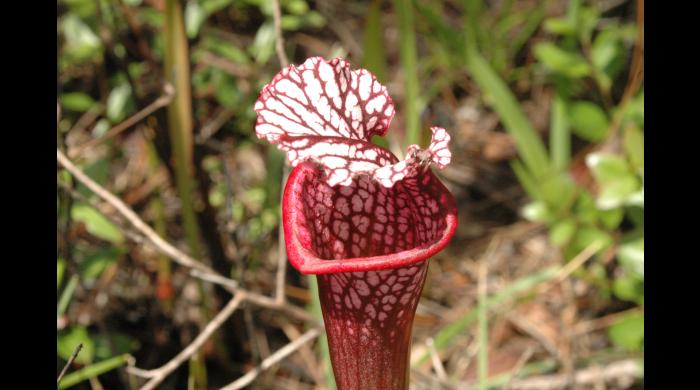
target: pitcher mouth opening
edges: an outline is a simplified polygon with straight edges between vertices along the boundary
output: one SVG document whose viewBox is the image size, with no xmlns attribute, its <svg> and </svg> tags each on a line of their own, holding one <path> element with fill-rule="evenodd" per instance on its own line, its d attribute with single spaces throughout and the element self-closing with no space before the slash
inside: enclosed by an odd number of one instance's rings
<svg viewBox="0 0 700 390">
<path fill-rule="evenodd" d="M 361 175 L 353 178 L 350 185 L 328 186 L 324 167 L 312 161 L 300 162 L 292 171 L 284 191 L 283 204 L 283 221 L 287 253 L 290 263 L 303 274 L 320 274 L 377 270 L 400 267 L 424 261 L 444 248 L 453 236 L 457 226 L 457 214 L 455 201 L 452 195 L 429 169 L 414 177 L 403 179 L 390 188 L 380 185 L 370 177 Z"/>
</svg>

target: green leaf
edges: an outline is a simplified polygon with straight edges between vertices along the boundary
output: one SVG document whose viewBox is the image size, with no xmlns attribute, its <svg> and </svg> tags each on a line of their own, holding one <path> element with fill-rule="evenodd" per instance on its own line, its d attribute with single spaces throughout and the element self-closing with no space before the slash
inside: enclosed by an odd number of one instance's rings
<svg viewBox="0 0 700 390">
<path fill-rule="evenodd" d="M 108 247 L 110 248 L 99 249 L 94 252 L 87 255 L 85 259 L 80 265 L 82 277 L 86 280 L 93 280 L 99 277 L 106 268 L 110 265 L 116 263 L 122 252 L 120 249 L 113 247 Z"/>
<path fill-rule="evenodd" d="M 249 49 L 249 51 L 254 57 L 256 63 L 261 64 L 265 63 L 270 59 L 274 52 L 275 38 L 274 28 L 273 23 L 268 21 L 261 25 L 256 34 L 252 45 Z"/>
<path fill-rule="evenodd" d="M 206 16 L 208 16 L 225 8 L 232 4 L 234 0 L 206 0 L 201 2 L 201 6 Z"/>
<path fill-rule="evenodd" d="M 93 136 L 93 137 L 97 138 L 102 136 L 107 133 L 107 132 L 111 127 L 110 121 L 104 118 L 100 118 L 96 123 L 93 128 L 91 132 Z"/>
<path fill-rule="evenodd" d="M 126 334 L 117 332 L 111 332 L 105 335 L 99 334 L 92 338 L 95 344 L 95 355 L 96 359 L 106 359 L 118 354 L 124 354 L 132 352 L 136 350 L 140 347 L 139 341 L 132 337 Z"/>
<path fill-rule="evenodd" d="M 630 162 L 634 168 L 643 172 L 644 164 L 644 134 L 639 128 L 632 124 L 627 125 L 629 126 L 625 126 L 623 136 L 623 144 L 625 152 Z"/>
<path fill-rule="evenodd" d="M 542 199 L 553 213 L 558 214 L 562 213 L 570 207 L 576 195 L 577 188 L 575 183 L 567 173 L 552 175 L 540 182 L 540 190 L 542 195 Z"/>
<path fill-rule="evenodd" d="M 296 15 L 302 15 L 309 12 L 309 7 L 306 1 L 302 0 L 289 0 L 283 3 L 285 8 L 289 13 Z"/>
<path fill-rule="evenodd" d="M 587 224 L 594 224 L 597 220 L 599 211 L 596 207 L 595 200 L 591 194 L 586 191 L 582 191 L 579 195 L 574 205 L 573 211 L 577 218 L 579 222 Z"/>
<path fill-rule="evenodd" d="M 587 155 L 586 163 L 601 188 L 597 200 L 597 207 L 601 209 L 609 209 L 618 207 L 629 202 L 636 202 L 640 196 L 643 203 L 643 193 L 640 194 L 641 184 L 635 174 L 631 172 L 626 160 L 619 156 L 611 154 L 597 153 Z"/>
<path fill-rule="evenodd" d="M 546 42 L 535 45 L 534 52 L 536 58 L 549 69 L 554 72 L 570 78 L 578 79 L 591 75 L 591 69 L 589 65 L 583 57 L 577 53 L 568 52 L 560 48 L 553 43 L 549 42 Z"/>
<path fill-rule="evenodd" d="M 97 3 L 93 0 L 62 0 L 61 3 L 65 4 L 68 8 L 69 12 L 67 13 L 73 14 L 73 13 L 81 18 L 87 18 L 92 17 L 95 15 Z"/>
<path fill-rule="evenodd" d="M 586 156 L 586 163 L 588 167 L 592 172 L 598 183 L 605 185 L 618 180 L 623 177 L 628 175 L 631 173 L 626 161 L 621 157 L 617 155 L 606 153 L 593 153 Z"/>
<path fill-rule="evenodd" d="M 572 35 L 576 33 L 576 26 L 570 19 L 566 18 L 550 18 L 544 21 L 544 27 L 545 31 L 553 34 L 562 35 Z"/>
<path fill-rule="evenodd" d="M 644 208 L 637 206 L 630 206 L 626 208 L 628 217 L 632 222 L 635 227 L 643 230 L 644 226 Z"/>
<path fill-rule="evenodd" d="M 540 201 L 536 201 L 530 203 L 523 207 L 521 212 L 523 217 L 528 220 L 535 222 L 547 222 L 551 220 L 552 216 L 545 203 Z"/>
<path fill-rule="evenodd" d="M 325 23 L 325 18 L 319 13 L 315 11 L 311 11 L 301 15 L 283 15 L 281 19 L 281 26 L 284 30 L 291 31 L 296 31 L 306 27 L 310 27 L 317 28 L 322 27 Z"/>
<path fill-rule="evenodd" d="M 620 245 L 618 252 L 618 258 L 625 271 L 644 279 L 644 238 L 642 237 Z"/>
<path fill-rule="evenodd" d="M 228 74 L 220 70 L 214 70 L 212 73 L 212 84 L 216 86 L 215 93 L 215 97 L 218 103 L 224 107 L 235 109 L 240 103 L 242 97 L 235 78 Z"/>
<path fill-rule="evenodd" d="M 64 259 L 60 258 L 58 258 L 57 263 L 57 289 L 61 287 L 60 286 L 64 276 L 66 268 L 66 263 Z"/>
<path fill-rule="evenodd" d="M 109 94 L 106 105 L 106 114 L 108 119 L 113 123 L 118 123 L 126 117 L 127 112 L 126 108 L 130 98 L 131 98 L 131 87 L 127 82 L 114 88 Z"/>
<path fill-rule="evenodd" d="M 78 112 L 85 112 L 95 105 L 95 101 L 88 95 L 84 93 L 80 92 L 73 92 L 71 93 L 65 93 L 61 95 L 60 99 L 62 107 L 67 110 Z"/>
<path fill-rule="evenodd" d="M 577 18 L 579 34 L 583 40 L 587 41 L 591 41 L 591 36 L 593 31 L 599 23 L 600 13 L 595 5 L 588 7 L 581 7 Z"/>
<path fill-rule="evenodd" d="M 63 389 L 68 388 L 88 379 L 98 376 L 115 369 L 127 363 L 130 356 L 127 354 L 117 356 L 85 367 L 77 371 L 66 375 L 62 380 L 57 389 Z"/>
<path fill-rule="evenodd" d="M 82 326 L 72 326 L 65 331 L 59 334 L 57 338 L 57 352 L 58 356 L 67 361 L 70 357 L 78 345 L 82 343 L 84 345 L 74 361 L 81 364 L 87 364 L 91 362 L 94 356 L 94 343 L 89 336 L 86 328 Z"/>
<path fill-rule="evenodd" d="M 607 116 L 601 107 L 590 102 L 585 101 L 573 102 L 569 108 L 569 120 L 575 134 L 584 139 L 591 142 L 596 142 L 600 141 L 606 136 L 609 124 Z"/>
<path fill-rule="evenodd" d="M 609 230 L 613 230 L 617 228 L 622 221 L 624 214 L 624 210 L 621 208 L 615 208 L 607 210 L 599 210 L 598 215 L 600 221 L 603 226 Z"/>
<path fill-rule="evenodd" d="M 644 337 L 644 315 L 640 313 L 633 313 L 624 317 L 619 320 L 608 329 L 608 334 L 612 342 L 619 347 L 632 351 L 639 351 L 643 349 Z"/>
<path fill-rule="evenodd" d="M 615 32 L 611 30 L 606 30 L 597 35 L 591 47 L 591 60 L 594 66 L 604 73 L 607 67 L 611 64 L 616 57 L 620 55 L 622 47 L 621 47 L 619 38 Z"/>
<path fill-rule="evenodd" d="M 638 303 L 642 305 L 644 296 L 644 284 L 642 280 L 631 275 L 624 274 L 614 280 L 613 285 L 613 292 L 615 296 L 622 300 Z"/>
<path fill-rule="evenodd" d="M 58 24 L 59 30 L 61 32 L 65 41 L 60 59 L 64 64 L 63 68 L 67 65 L 81 63 L 87 61 L 96 60 L 102 54 L 102 43 L 98 37 L 86 23 L 74 14 L 69 13 L 59 18 Z"/>
<path fill-rule="evenodd" d="M 197 36 L 201 27 L 207 16 L 203 9 L 198 1 L 189 1 L 186 5 L 184 14 L 185 24 L 186 31 L 188 38 L 192 39 Z"/>
<path fill-rule="evenodd" d="M 549 238 L 551 243 L 557 246 L 562 247 L 566 245 L 571 239 L 574 235 L 576 231 L 576 223 L 572 218 L 568 218 L 555 222 L 551 227 L 549 233 Z"/>
<path fill-rule="evenodd" d="M 628 121 L 632 121 L 642 130 L 644 126 L 644 91 L 642 90 L 637 96 L 630 101 L 624 109 L 623 116 L 623 122 Z"/>
<path fill-rule="evenodd" d="M 71 211 L 71 215 L 74 220 L 84 223 L 88 232 L 101 239 L 117 244 L 123 242 L 124 238 L 119 228 L 91 207 L 79 203 L 74 205 Z"/>
<path fill-rule="evenodd" d="M 613 242 L 611 235 L 607 232 L 600 229 L 594 226 L 584 225 L 578 229 L 570 247 L 573 252 L 572 253 L 578 254 L 586 248 L 596 242 L 599 242 L 601 246 L 597 253 L 599 253 L 603 250 L 607 249 Z"/>
</svg>

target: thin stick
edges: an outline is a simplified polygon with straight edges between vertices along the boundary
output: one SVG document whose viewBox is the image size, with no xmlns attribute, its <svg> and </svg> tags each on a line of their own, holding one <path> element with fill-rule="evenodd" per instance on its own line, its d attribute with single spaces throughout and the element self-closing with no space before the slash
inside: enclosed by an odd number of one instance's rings
<svg viewBox="0 0 700 390">
<path fill-rule="evenodd" d="M 626 388 L 636 380 L 642 376 L 642 368 L 638 361 L 631 359 L 608 363 L 602 370 L 596 366 L 590 367 L 576 371 L 574 376 L 576 385 L 590 385 L 600 381 L 610 383 L 614 381 L 619 381 L 621 385 L 626 382 L 627 386 L 621 386 L 618 388 Z M 568 379 L 566 375 L 560 374 L 551 375 L 535 376 L 529 378 L 513 381 L 510 385 L 510 390 L 537 390 L 560 389 L 566 387 Z"/>
<path fill-rule="evenodd" d="M 233 294 L 240 292 L 244 292 L 246 301 L 261 307 L 282 311 L 304 321 L 309 322 L 315 326 L 320 327 L 318 320 L 301 308 L 285 303 L 279 304 L 272 298 L 235 287 L 237 282 L 221 275 L 178 249 L 166 241 L 144 222 L 125 204 L 115 196 L 91 179 L 81 171 L 61 152 L 57 150 L 57 161 L 80 182 L 117 210 L 119 214 L 128 220 L 141 235 L 145 238 L 144 242 L 151 245 L 159 252 L 169 257 L 179 264 L 191 269 L 192 276 L 220 285 L 225 289 Z M 105 212 L 102 207 L 90 203 L 95 209 L 114 221 L 113 217 Z M 140 238 L 132 234 L 126 234 L 131 239 L 141 243 Z"/>
<path fill-rule="evenodd" d="M 221 276 L 200 271 L 200 270 L 195 269 L 190 270 L 190 275 L 205 281 L 234 289 L 238 289 L 238 281 L 231 279 Z"/>
<path fill-rule="evenodd" d="M 206 326 L 200 334 L 185 348 L 177 355 L 165 364 L 157 369 L 149 370 L 134 369 L 130 367 L 126 370 L 135 375 L 151 378 L 140 390 L 148 390 L 153 389 L 159 384 L 171 373 L 198 351 L 201 347 L 212 335 L 236 310 L 245 298 L 245 293 L 239 292 L 228 303 Z"/>
<path fill-rule="evenodd" d="M 280 4 L 279 0 L 273 0 L 273 17 L 275 30 L 276 40 L 276 50 L 279 61 L 282 68 L 286 68 L 289 64 L 288 58 L 284 50 L 284 42 L 282 33 L 281 22 L 281 13 Z"/>
<path fill-rule="evenodd" d="M 196 137 L 196 142 L 199 144 L 203 144 L 212 136 L 230 119 L 234 116 L 234 112 L 231 109 L 223 108 L 217 113 L 211 121 L 202 126 L 199 133 Z"/>
<path fill-rule="evenodd" d="M 444 367 L 441 361 L 437 351 L 434 345 L 434 341 L 432 337 L 429 337 L 426 341 L 426 345 L 430 353 L 432 364 L 435 371 L 436 375 L 440 381 L 444 382 L 449 381 Z"/>
<path fill-rule="evenodd" d="M 534 353 L 534 348 L 530 345 L 523 353 L 512 370 L 508 381 L 503 387 L 503 389 L 507 390 L 513 381 L 519 374 L 522 369 L 532 356 Z"/>
<path fill-rule="evenodd" d="M 105 201 L 114 207 L 122 215 L 139 231 L 143 234 L 165 254 L 178 263 L 189 268 L 197 269 L 210 274 L 216 274 L 216 272 L 205 265 L 179 250 L 163 239 L 149 226 L 138 217 L 128 206 L 115 196 L 102 187 L 86 175 L 73 164 L 61 151 L 57 149 L 57 161 L 79 181 Z"/>
<path fill-rule="evenodd" d="M 492 253 L 485 259 L 480 262 L 478 273 L 478 299 L 477 310 L 478 332 L 478 342 L 479 348 L 477 357 L 478 389 L 487 389 L 486 382 L 488 378 L 489 367 L 488 352 L 489 345 L 488 334 L 488 310 L 486 301 L 487 299 L 487 288 L 488 266 L 486 261 L 492 257 L 493 251 L 488 251 Z M 492 243 L 496 241 L 495 239 Z"/>
<path fill-rule="evenodd" d="M 60 373 L 57 379 L 57 387 L 60 383 L 60 382 L 67 371 L 68 367 L 72 365 L 73 362 L 77 357 L 83 346 L 83 344 L 79 343 L 76 347 L 63 368 Z"/>
<path fill-rule="evenodd" d="M 559 271 L 557 276 L 551 282 L 540 287 L 538 291 L 540 294 L 547 290 L 551 287 L 563 281 L 586 262 L 589 259 L 602 247 L 602 243 L 599 241 L 594 241 L 564 266 Z"/>
<path fill-rule="evenodd" d="M 282 226 L 280 224 L 278 236 L 278 265 L 276 277 L 276 283 L 275 302 L 282 305 L 285 301 L 285 280 L 287 263 L 286 252 L 284 246 L 284 234 Z M 273 16 L 276 39 L 276 50 L 278 59 L 283 69 L 289 66 L 289 61 L 284 48 L 284 40 L 281 25 L 281 10 L 279 0 L 273 0 Z M 283 165 L 281 189 L 281 196 L 283 195 L 285 186 L 289 172 L 286 162 Z"/>
<path fill-rule="evenodd" d="M 252 382 L 258 375 L 294 352 L 306 343 L 321 335 L 319 329 L 311 329 L 295 340 L 289 343 L 262 361 L 260 365 L 230 384 L 222 388 L 222 390 L 235 390 L 243 388 Z"/>
<path fill-rule="evenodd" d="M 71 133 L 81 131 L 87 127 L 91 124 L 98 118 L 102 111 L 102 107 L 97 105 L 97 108 L 93 107 L 84 113 L 78 120 L 73 127 L 68 131 Z"/>
<path fill-rule="evenodd" d="M 73 149 L 70 154 L 74 158 L 81 155 L 86 149 L 91 148 L 117 135 L 140 121 L 158 109 L 167 106 L 173 99 L 175 93 L 174 88 L 170 83 L 164 85 L 163 90 L 163 94 L 153 102 L 138 112 L 112 128 L 100 137 L 91 140 Z"/>
</svg>

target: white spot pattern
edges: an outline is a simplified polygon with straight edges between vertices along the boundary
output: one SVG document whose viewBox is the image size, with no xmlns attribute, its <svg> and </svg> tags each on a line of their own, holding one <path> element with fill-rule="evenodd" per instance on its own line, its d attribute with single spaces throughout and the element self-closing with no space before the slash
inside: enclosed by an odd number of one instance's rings
<svg viewBox="0 0 700 390">
<path fill-rule="evenodd" d="M 318 275 L 320 294 L 326 327 L 343 327 L 340 333 L 357 335 L 363 345 L 367 344 L 372 337 L 378 337 L 377 333 L 391 330 L 410 331 L 410 327 L 427 271 L 427 261 L 410 266 L 382 271 L 373 271 L 346 273 L 338 273 Z M 405 284 L 397 282 L 400 270 L 403 275 L 411 275 Z M 410 312 L 410 316 L 404 315 Z"/>
</svg>

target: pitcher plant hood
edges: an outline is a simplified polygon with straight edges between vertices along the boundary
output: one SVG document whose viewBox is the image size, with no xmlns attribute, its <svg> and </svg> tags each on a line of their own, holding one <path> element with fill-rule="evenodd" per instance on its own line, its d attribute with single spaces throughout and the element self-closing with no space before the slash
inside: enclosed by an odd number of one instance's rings
<svg viewBox="0 0 700 390">
<path fill-rule="evenodd" d="M 385 87 L 378 82 L 373 74 L 363 69 L 351 70 L 349 62 L 339 58 L 327 61 L 320 57 L 312 57 L 297 67 L 291 65 L 279 73 L 263 88 L 255 107 L 257 113 L 256 134 L 285 151 L 289 162 L 293 167 L 283 194 L 283 223 L 288 257 L 292 265 L 304 274 L 369 271 L 406 266 L 423 261 L 443 249 L 454 234 L 457 224 L 456 204 L 453 196 L 430 170 L 432 164 L 441 169 L 450 164 L 449 135 L 442 127 L 432 127 L 431 145 L 423 151 L 418 145 L 410 145 L 404 159 L 400 160 L 389 151 L 372 143 L 372 136 L 385 136 L 395 112 L 393 103 Z"/>
</svg>

